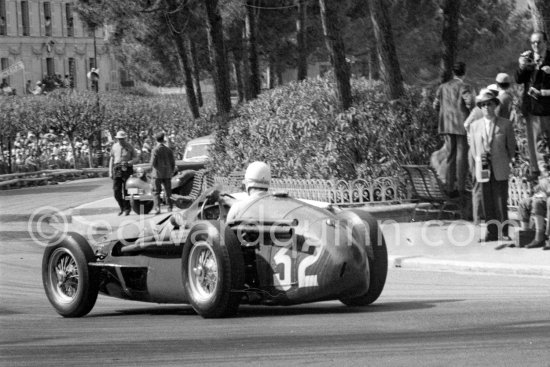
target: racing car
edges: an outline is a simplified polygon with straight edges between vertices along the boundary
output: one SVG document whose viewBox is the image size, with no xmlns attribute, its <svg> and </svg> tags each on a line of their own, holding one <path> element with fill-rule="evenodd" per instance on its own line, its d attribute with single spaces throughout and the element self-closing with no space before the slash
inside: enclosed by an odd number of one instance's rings
<svg viewBox="0 0 550 367">
<path fill-rule="evenodd" d="M 158 303 L 190 304 L 195 311 L 204 318 L 215 318 L 235 316 L 240 304 L 275 305 L 288 305 L 337 299 L 348 306 L 364 306 L 372 303 L 380 296 L 385 284 L 388 264 L 385 240 L 374 218 L 366 212 L 359 209 L 341 209 L 330 205 L 303 201 L 290 197 L 285 193 L 270 193 L 250 201 L 238 217 L 227 222 L 228 198 L 239 201 L 245 193 L 227 194 L 219 186 L 206 190 L 188 209 L 156 216 L 140 226 L 136 224 L 120 227 L 116 234 L 107 235 L 95 242 L 89 241 L 80 234 L 73 232 L 62 233 L 50 241 L 44 252 L 42 268 L 43 283 L 47 297 L 57 312 L 64 317 L 80 317 L 89 313 L 95 305 L 98 293 L 124 299 Z"/>
</svg>

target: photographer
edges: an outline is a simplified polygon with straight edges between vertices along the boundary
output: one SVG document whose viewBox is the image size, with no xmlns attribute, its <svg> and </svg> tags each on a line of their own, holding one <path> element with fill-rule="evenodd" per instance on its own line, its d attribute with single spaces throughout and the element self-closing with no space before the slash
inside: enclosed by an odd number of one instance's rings
<svg viewBox="0 0 550 367">
<path fill-rule="evenodd" d="M 516 83 L 525 85 L 522 98 L 522 113 L 526 119 L 528 144 L 531 170 L 535 177 L 540 174 L 537 162 L 543 160 L 542 153 L 534 147 L 539 147 L 544 135 L 550 136 L 550 56 L 547 45 L 548 40 L 547 35 L 543 32 L 535 32 L 530 36 L 531 50 L 523 52 L 519 58 L 518 63 L 518 68 L 516 72 Z"/>
<path fill-rule="evenodd" d="M 124 199 L 127 194 L 125 185 L 127 180 L 133 173 L 133 164 L 137 162 L 138 157 L 133 147 L 126 141 L 127 135 L 124 131 L 118 131 L 115 137 L 118 141 L 111 147 L 109 166 L 109 177 L 113 179 L 113 183 L 114 199 L 118 202 L 120 210 L 118 214 L 120 216 L 124 212 L 127 216 L 130 212 L 130 202 Z"/>
<path fill-rule="evenodd" d="M 481 241 L 494 241 L 508 238 L 508 216 L 507 212 L 508 186 L 508 180 L 510 173 L 510 163 L 515 153 L 516 142 L 513 127 L 510 120 L 497 116 L 496 109 L 500 102 L 495 92 L 484 88 L 476 98 L 476 104 L 481 109 L 483 117 L 474 121 L 470 126 L 471 142 L 471 153 L 476 159 L 476 165 L 483 165 L 480 167 L 476 167 L 476 171 L 485 171 L 485 179 L 476 179 L 473 191 L 473 207 L 474 213 L 480 213 L 484 220 L 488 222 L 486 237 Z M 498 222 L 503 232 L 500 235 Z"/>
</svg>

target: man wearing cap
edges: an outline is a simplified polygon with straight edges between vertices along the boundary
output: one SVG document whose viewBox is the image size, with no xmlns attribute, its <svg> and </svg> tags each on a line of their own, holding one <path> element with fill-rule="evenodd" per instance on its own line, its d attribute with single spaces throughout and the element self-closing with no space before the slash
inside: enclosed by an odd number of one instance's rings
<svg viewBox="0 0 550 367">
<path fill-rule="evenodd" d="M 473 122 L 470 128 L 471 138 L 471 151 L 478 164 L 488 165 L 490 172 L 490 179 L 486 182 L 475 182 L 473 192 L 473 208 L 475 214 L 481 205 L 480 211 L 487 222 L 487 234 L 483 241 L 495 241 L 499 239 L 508 237 L 507 213 L 508 185 L 508 180 L 510 173 L 510 163 L 515 153 L 516 142 L 513 127 L 511 121 L 496 115 L 496 109 L 500 102 L 495 93 L 488 89 L 482 89 L 476 99 L 476 104 L 481 109 L 483 117 Z M 499 237 L 499 225 L 502 231 Z"/>
<path fill-rule="evenodd" d="M 117 141 L 111 148 L 109 164 L 109 177 L 113 179 L 113 185 L 114 197 L 118 204 L 120 209 L 118 215 L 122 215 L 123 211 L 128 216 L 130 212 L 130 201 L 123 199 L 127 194 L 125 185 L 127 180 L 133 173 L 133 164 L 137 162 L 137 155 L 133 147 L 126 141 L 127 135 L 123 130 L 117 132 L 115 138 Z"/>
<path fill-rule="evenodd" d="M 465 64 L 462 62 L 457 62 L 453 67 L 454 78 L 440 85 L 436 93 L 436 97 L 433 106 L 435 110 L 439 109 L 438 129 L 440 134 L 444 135 L 445 143 L 447 154 L 446 160 L 447 170 L 445 177 L 445 182 L 449 193 L 464 194 L 467 169 L 467 159 L 468 147 L 464 122 L 468 116 L 470 111 L 474 106 L 474 94 L 471 87 L 462 80 L 465 74 Z"/>
<path fill-rule="evenodd" d="M 531 169 L 534 176 L 538 176 L 540 172 L 538 168 L 538 161 L 543 161 L 543 153 L 539 151 L 536 147 L 540 147 L 545 134 L 550 138 L 550 52 L 548 52 L 548 40 L 547 35 L 543 32 L 535 32 L 531 34 L 530 41 L 532 50 L 523 52 L 519 58 L 518 63 L 518 68 L 516 72 L 516 83 L 524 85 L 522 101 L 522 114 L 526 118 L 527 126 L 527 135 Z"/>
<path fill-rule="evenodd" d="M 150 161 L 152 168 L 153 191 L 154 205 L 156 209 L 156 214 L 160 214 L 160 200 L 161 186 L 164 187 L 169 211 L 172 211 L 173 205 L 171 197 L 172 196 L 171 187 L 171 179 L 175 170 L 175 159 L 172 150 L 165 145 L 165 134 L 162 132 L 155 135 L 155 137 L 157 144 L 153 149 L 151 153 L 151 159 Z"/>
</svg>

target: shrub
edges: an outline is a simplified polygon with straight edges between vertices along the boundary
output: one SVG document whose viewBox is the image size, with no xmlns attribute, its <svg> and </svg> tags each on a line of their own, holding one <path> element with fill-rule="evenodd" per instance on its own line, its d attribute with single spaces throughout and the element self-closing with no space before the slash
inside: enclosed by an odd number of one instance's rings
<svg viewBox="0 0 550 367">
<path fill-rule="evenodd" d="M 399 164 L 427 164 L 431 153 L 441 144 L 437 134 L 437 117 L 431 106 L 431 101 L 424 97 L 420 89 L 408 88 L 406 98 L 397 102 L 386 101 L 380 84 L 370 83 L 364 79 L 352 80 L 353 107 L 343 112 L 338 112 L 334 83 L 328 79 L 316 78 L 290 84 L 261 94 L 258 99 L 241 106 L 227 131 L 218 132 L 213 155 L 214 171 L 219 174 L 227 174 L 235 169 L 244 169 L 249 162 L 259 160 L 269 162 L 274 176 L 302 178 L 369 178 L 399 174 Z"/>
</svg>

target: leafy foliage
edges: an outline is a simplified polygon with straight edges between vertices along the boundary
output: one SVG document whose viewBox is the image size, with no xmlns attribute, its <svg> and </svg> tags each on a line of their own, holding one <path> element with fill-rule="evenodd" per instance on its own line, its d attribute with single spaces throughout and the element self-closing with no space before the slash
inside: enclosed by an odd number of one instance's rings
<svg viewBox="0 0 550 367">
<path fill-rule="evenodd" d="M 342 113 L 338 112 L 338 101 L 334 91 L 334 82 L 327 78 L 316 78 L 290 84 L 264 93 L 256 100 L 241 106 L 227 131 L 219 133 L 213 155 L 213 170 L 220 174 L 227 174 L 236 169 L 244 169 L 251 161 L 262 160 L 270 163 L 274 175 L 279 177 L 312 178 L 369 178 L 399 174 L 399 165 L 409 163 L 425 163 L 429 161 L 429 155 L 438 148 L 439 141 L 436 129 L 436 116 L 431 107 L 431 103 L 418 89 L 410 88 L 405 99 L 398 103 L 390 103 L 385 100 L 382 85 L 370 83 L 364 79 L 354 79 L 352 85 L 354 101 L 353 107 Z"/>
</svg>

